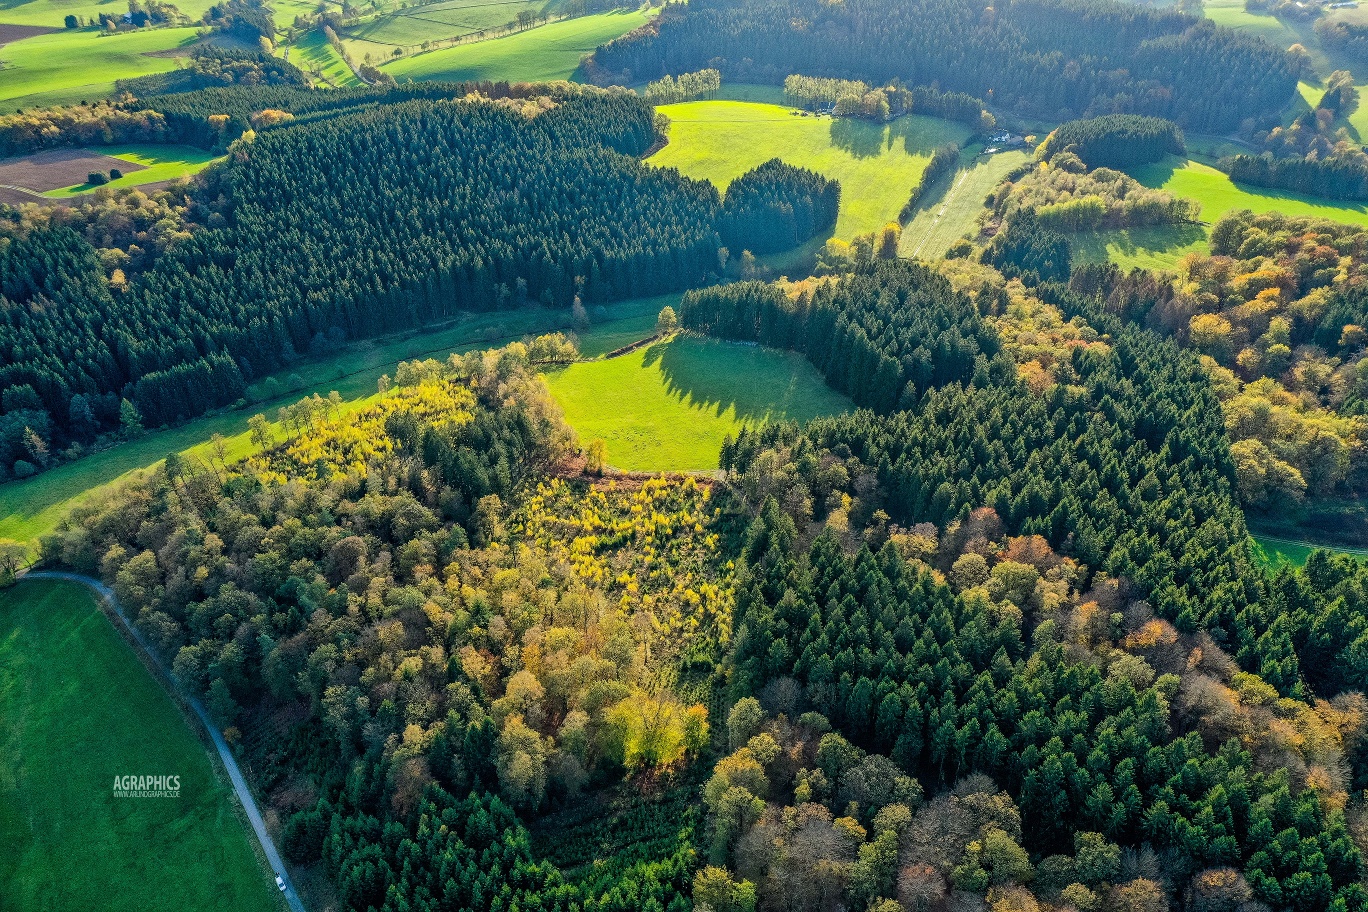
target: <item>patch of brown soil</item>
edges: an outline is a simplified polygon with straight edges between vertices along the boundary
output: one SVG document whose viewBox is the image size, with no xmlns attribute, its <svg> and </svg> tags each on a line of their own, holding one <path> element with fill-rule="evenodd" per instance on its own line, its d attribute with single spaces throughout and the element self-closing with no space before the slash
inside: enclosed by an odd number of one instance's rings
<svg viewBox="0 0 1368 912">
<path fill-rule="evenodd" d="M 40 26 L 0 24 L 0 47 L 28 38 L 57 31 L 58 29 Z"/>
<path fill-rule="evenodd" d="M 94 171 L 108 172 L 113 167 L 126 174 L 142 170 L 145 166 L 121 160 L 91 150 L 75 149 L 46 150 L 29 155 L 0 160 L 0 184 L 41 192 L 58 189 L 84 183 L 88 174 Z"/>
</svg>

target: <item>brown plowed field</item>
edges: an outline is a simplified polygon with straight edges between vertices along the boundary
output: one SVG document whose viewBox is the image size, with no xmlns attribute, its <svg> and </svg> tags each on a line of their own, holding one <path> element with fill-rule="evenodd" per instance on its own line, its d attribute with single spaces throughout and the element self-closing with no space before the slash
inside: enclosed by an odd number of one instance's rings
<svg viewBox="0 0 1368 912">
<path fill-rule="evenodd" d="M 84 183 L 88 174 L 93 171 L 107 172 L 112 168 L 117 168 L 126 174 L 142 170 L 144 166 L 87 150 L 49 150 L 29 155 L 0 160 L 0 185 L 8 185 L 42 192 Z"/>
</svg>

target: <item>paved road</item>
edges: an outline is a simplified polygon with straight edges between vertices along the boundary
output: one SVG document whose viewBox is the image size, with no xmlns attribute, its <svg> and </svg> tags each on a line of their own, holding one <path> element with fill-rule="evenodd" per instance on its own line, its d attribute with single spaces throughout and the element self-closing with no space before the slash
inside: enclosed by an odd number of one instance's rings
<svg viewBox="0 0 1368 912">
<path fill-rule="evenodd" d="M 74 573 L 54 571 L 29 571 L 20 575 L 21 580 L 34 579 L 66 580 L 86 586 L 95 592 L 113 611 L 126 631 L 149 660 L 173 686 L 178 697 L 190 706 L 211 738 L 264 853 L 274 872 L 282 877 L 286 885 L 284 896 L 292 912 L 307 912 L 298 896 L 273 841 L 267 831 L 255 800 L 230 749 L 199 699 L 183 687 L 161 660 L 138 628 L 132 624 L 112 589 L 97 579 Z"/>
</svg>

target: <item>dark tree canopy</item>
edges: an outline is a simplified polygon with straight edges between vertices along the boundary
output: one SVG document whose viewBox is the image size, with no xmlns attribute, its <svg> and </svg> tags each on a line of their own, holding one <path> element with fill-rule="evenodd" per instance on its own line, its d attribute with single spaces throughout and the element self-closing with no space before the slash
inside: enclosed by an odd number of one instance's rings
<svg viewBox="0 0 1368 912">
<path fill-rule="evenodd" d="M 757 255 L 790 249 L 835 226 L 840 200 L 840 187 L 838 181 L 826 179 L 814 171 L 787 165 L 775 157 L 740 176 L 729 185 L 719 215 L 719 232 L 725 245 L 732 251 L 749 250 Z"/>
<path fill-rule="evenodd" d="M 653 24 L 599 48 L 592 62 L 598 78 L 633 82 L 716 65 L 726 78 L 780 83 L 791 73 L 862 80 L 873 86 L 896 80 L 971 94 L 1007 110 L 1053 117 L 1132 113 L 1166 117 L 1192 129 L 1233 130 L 1247 118 L 1270 114 L 1285 106 L 1296 86 L 1297 69 L 1284 52 L 1263 41 L 1179 12 L 1108 0 L 1033 0 L 991 5 L 979 0 L 848 0 L 839 4 L 813 0 L 704 0 L 671 7 Z"/>
<path fill-rule="evenodd" d="M 590 301 L 651 295 L 697 283 L 718 266 L 717 193 L 711 185 L 640 165 L 635 159 L 655 141 L 651 107 L 629 95 L 593 92 L 564 97 L 529 114 L 512 104 L 418 100 L 360 110 L 263 133 L 208 174 L 195 196 L 189 233 L 114 291 L 90 243 L 66 229 L 28 231 L 0 252 L 0 389 L 29 384 L 58 424 L 64 424 L 72 395 L 117 392 L 133 400 L 149 426 L 194 415 L 242 396 L 244 376 L 260 376 L 286 364 L 318 335 L 359 338 L 469 311 L 515 306 L 528 300 L 569 307 L 577 294 Z"/>
<path fill-rule="evenodd" d="M 1073 151 L 1091 168 L 1105 167 L 1118 169 L 1140 164 L 1158 161 L 1168 154 L 1181 155 L 1185 152 L 1182 132 L 1174 123 L 1163 118 L 1133 115 L 1105 115 L 1100 117 L 1069 121 L 1056 128 L 1045 141 L 1043 152 L 1048 157 L 1067 149 Z"/>
</svg>

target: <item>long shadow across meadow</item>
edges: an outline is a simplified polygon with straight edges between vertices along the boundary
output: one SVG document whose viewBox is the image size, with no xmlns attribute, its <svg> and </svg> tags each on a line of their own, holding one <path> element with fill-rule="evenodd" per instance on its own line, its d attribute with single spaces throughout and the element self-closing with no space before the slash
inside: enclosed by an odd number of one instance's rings
<svg viewBox="0 0 1368 912">
<path fill-rule="evenodd" d="M 817 381 L 815 372 L 801 355 L 746 344 L 694 339 L 678 340 L 653 344 L 645 353 L 642 365 L 649 368 L 658 363 L 669 394 L 690 402 L 699 409 L 720 416 L 733 409 L 737 420 L 745 423 L 785 418 L 803 421 L 849 407 L 844 397 Z"/>
</svg>

